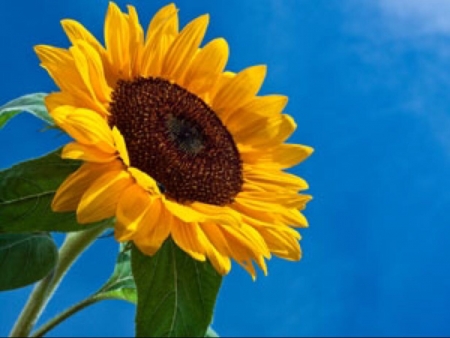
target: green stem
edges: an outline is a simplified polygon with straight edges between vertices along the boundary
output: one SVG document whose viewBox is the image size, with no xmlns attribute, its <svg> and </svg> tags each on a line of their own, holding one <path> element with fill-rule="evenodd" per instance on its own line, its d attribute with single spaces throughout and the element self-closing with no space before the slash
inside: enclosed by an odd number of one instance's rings
<svg viewBox="0 0 450 338">
<path fill-rule="evenodd" d="M 110 298 L 97 295 L 93 295 L 77 303 L 59 314 L 53 318 L 43 325 L 33 333 L 30 337 L 42 337 L 48 332 L 59 324 L 63 321 L 79 311 L 101 300 L 110 299 Z"/>
<path fill-rule="evenodd" d="M 28 337 L 33 327 L 39 318 L 43 310 L 57 288 L 61 280 L 71 266 L 82 252 L 109 226 L 109 222 L 105 222 L 98 226 L 84 231 L 68 233 L 59 251 L 59 259 L 54 271 L 39 282 L 35 287 L 30 295 L 28 300 L 13 328 L 10 334 L 11 337 Z"/>
</svg>

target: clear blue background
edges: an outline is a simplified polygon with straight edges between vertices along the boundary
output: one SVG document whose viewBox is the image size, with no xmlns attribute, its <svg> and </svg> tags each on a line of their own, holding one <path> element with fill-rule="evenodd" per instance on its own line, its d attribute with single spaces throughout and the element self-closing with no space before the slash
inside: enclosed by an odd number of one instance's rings
<svg viewBox="0 0 450 338">
<path fill-rule="evenodd" d="M 268 75 L 262 93 L 282 93 L 291 97 L 286 111 L 296 118 L 298 129 L 291 141 L 313 146 L 316 150 L 313 156 L 293 171 L 309 181 L 314 199 L 305 210 L 311 226 L 302 231 L 304 258 L 298 264 L 275 259 L 269 261 L 269 277 L 260 276 L 255 282 L 237 265 L 225 279 L 217 303 L 214 326 L 220 335 L 284 336 L 315 335 L 450 335 L 448 307 L 450 296 L 449 243 L 450 229 L 450 0 L 332 0 L 190 1 L 177 1 L 182 24 L 205 12 L 212 14 L 207 39 L 224 36 L 231 46 L 230 70 L 237 71 L 252 64 L 268 64 Z M 40 1 L 17 0 L 2 3 L 0 14 L 0 103 L 27 93 L 56 90 L 55 84 L 39 66 L 31 46 L 41 43 L 68 46 L 58 20 L 70 17 L 81 21 L 101 39 L 107 0 Z M 112 271 L 117 245 L 112 238 L 99 240 L 76 264 L 50 304 L 41 322 L 96 290 Z M 93 306 L 71 318 L 52 332 L 52 336 L 133 336 L 134 306 L 122 302 L 108 301 Z M 43 123 L 25 114 L 14 119 L 0 133 L 0 168 L 46 153 L 67 141 L 51 132 L 41 132 Z M 0 294 L 0 336 L 8 333 L 31 288 Z M 166 3 L 154 0 L 128 0 L 137 7 L 143 23 L 147 23 L 157 8 Z M 127 2 L 118 1 L 123 9 Z"/>
</svg>

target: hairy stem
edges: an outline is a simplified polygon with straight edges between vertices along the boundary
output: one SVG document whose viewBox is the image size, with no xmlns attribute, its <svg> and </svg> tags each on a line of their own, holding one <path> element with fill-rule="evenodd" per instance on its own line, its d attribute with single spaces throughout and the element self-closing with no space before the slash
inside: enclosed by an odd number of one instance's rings
<svg viewBox="0 0 450 338">
<path fill-rule="evenodd" d="M 53 272 L 40 281 L 34 288 L 28 300 L 14 326 L 10 334 L 11 337 L 28 337 L 33 327 L 39 318 L 43 310 L 54 293 L 65 274 L 71 266 L 85 249 L 109 226 L 109 222 L 105 222 L 98 226 L 84 231 L 68 233 L 59 251 L 59 257 L 58 262 Z"/>
<path fill-rule="evenodd" d="M 63 321 L 76 313 L 81 310 L 101 300 L 110 299 L 110 298 L 97 295 L 93 295 L 79 302 L 65 310 L 44 324 L 29 337 L 42 337 L 48 332 L 59 324 Z"/>
</svg>

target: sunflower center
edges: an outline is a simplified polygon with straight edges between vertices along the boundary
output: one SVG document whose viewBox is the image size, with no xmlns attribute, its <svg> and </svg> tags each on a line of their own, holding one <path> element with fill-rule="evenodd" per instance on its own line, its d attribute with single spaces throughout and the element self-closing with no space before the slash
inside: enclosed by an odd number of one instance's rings
<svg viewBox="0 0 450 338">
<path fill-rule="evenodd" d="M 167 196 L 181 203 L 200 202 L 216 205 L 224 205 L 232 202 L 234 198 L 241 190 L 243 182 L 242 164 L 238 150 L 231 135 L 213 110 L 200 98 L 181 87 L 161 78 L 144 78 L 140 77 L 130 81 L 119 80 L 112 96 L 110 125 L 118 128 L 124 137 L 130 160 L 130 165 L 139 169 L 154 178 Z"/>
</svg>

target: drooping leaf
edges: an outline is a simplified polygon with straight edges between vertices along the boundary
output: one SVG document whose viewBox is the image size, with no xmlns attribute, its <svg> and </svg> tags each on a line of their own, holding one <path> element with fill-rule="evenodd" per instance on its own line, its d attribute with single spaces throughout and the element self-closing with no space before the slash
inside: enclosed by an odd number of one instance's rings
<svg viewBox="0 0 450 338">
<path fill-rule="evenodd" d="M 37 281 L 49 274 L 56 264 L 58 257 L 58 250 L 52 238 L 47 233 L 34 233 L 30 234 L 0 234 L 0 290 L 8 290 L 22 287 Z"/>
<path fill-rule="evenodd" d="M 200 262 L 193 259 L 175 245 L 172 240 L 168 239 L 153 257 L 147 256 L 142 253 L 134 245 L 132 251 L 132 269 L 137 289 L 138 298 L 136 318 L 136 336 L 193 336 L 204 337 L 211 321 L 216 298 L 220 287 L 222 278 L 216 271 L 209 262 Z"/>
<path fill-rule="evenodd" d="M 125 300 L 133 303 L 137 302 L 136 286 L 134 280 L 131 269 L 131 251 L 125 249 L 125 245 L 120 244 L 120 250 L 112 276 L 110 278 L 95 295 L 102 298 Z"/>
<path fill-rule="evenodd" d="M 59 231 L 63 232 L 83 230 L 90 225 L 79 225 L 76 221 L 75 212 L 56 213 L 51 210 L 50 205 L 56 190 L 63 181 L 80 166 L 80 161 L 63 160 L 60 156 L 60 149 L 39 158 L 18 164 L 8 169 L 0 171 L 0 233 L 4 232 Z"/>
<path fill-rule="evenodd" d="M 39 118 L 47 123 L 47 124 L 52 125 L 54 124 L 52 119 L 48 112 L 44 102 L 44 97 L 48 94 L 44 93 L 35 93 L 22 96 L 11 101 L 0 107 L 0 129 L 4 127 L 9 120 L 18 114 L 22 112 L 27 112 Z"/>
</svg>

